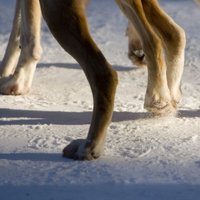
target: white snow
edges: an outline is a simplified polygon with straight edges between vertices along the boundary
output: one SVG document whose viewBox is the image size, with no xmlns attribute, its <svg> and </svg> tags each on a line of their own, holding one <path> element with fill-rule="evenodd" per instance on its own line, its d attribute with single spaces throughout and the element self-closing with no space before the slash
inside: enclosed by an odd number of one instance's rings
<svg viewBox="0 0 200 200">
<path fill-rule="evenodd" d="M 146 69 L 136 69 L 127 58 L 127 40 L 125 36 L 126 20 L 112 0 L 91 0 L 88 10 L 88 16 L 91 32 L 95 40 L 110 62 L 118 72 L 119 78 L 119 83 L 116 96 L 114 117 L 108 131 L 104 155 L 98 160 L 80 162 L 62 158 L 61 151 L 68 143 L 74 139 L 86 137 L 90 122 L 92 111 L 92 98 L 90 89 L 82 70 L 74 60 L 62 50 L 50 34 L 44 23 L 42 30 L 42 36 L 43 56 L 36 72 L 32 89 L 28 95 L 15 97 L 11 96 L 0 96 L 0 200 L 76 200 L 83 199 L 108 200 L 112 199 L 119 200 L 196 200 L 200 199 L 200 41 L 200 10 L 192 0 L 165 0 L 159 1 L 164 9 L 186 30 L 187 36 L 186 61 L 182 87 L 183 91 L 183 99 L 179 108 L 179 117 L 151 118 L 143 108 L 147 74 Z M 14 8 L 14 0 L 0 0 L 0 61 L 3 56 L 9 35 Z"/>
</svg>

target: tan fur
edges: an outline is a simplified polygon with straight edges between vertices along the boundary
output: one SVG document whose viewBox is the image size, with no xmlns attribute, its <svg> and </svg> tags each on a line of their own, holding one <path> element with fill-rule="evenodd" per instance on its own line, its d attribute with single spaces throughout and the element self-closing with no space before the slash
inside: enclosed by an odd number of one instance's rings
<svg viewBox="0 0 200 200">
<path fill-rule="evenodd" d="M 194 0 L 199 6 L 200 6 L 200 0 Z"/>
<path fill-rule="evenodd" d="M 139 35 L 139 39 L 145 55 L 145 60 L 147 64 L 148 70 L 148 83 L 145 101 L 145 108 L 150 111 L 157 114 L 161 114 L 175 111 L 177 104 L 180 100 L 181 96 L 180 85 L 183 69 L 184 63 L 185 35 L 183 29 L 176 24 L 160 7 L 157 0 L 116 0 L 116 1 L 122 10 L 129 19 L 132 24 L 128 26 L 134 26 L 137 32 L 136 39 Z M 131 38 L 135 35 L 135 31 L 128 31 L 128 37 Z M 129 50 L 131 45 L 135 47 L 132 39 L 129 39 Z M 141 48 L 139 45 L 139 51 Z"/>
<path fill-rule="evenodd" d="M 37 62 L 39 61 L 41 53 L 40 41 L 41 11 L 45 20 L 47 23 L 52 34 L 64 49 L 76 59 L 83 69 L 91 87 L 94 103 L 93 115 L 90 128 L 86 139 L 76 140 L 67 146 L 63 151 L 63 155 L 67 157 L 80 160 L 85 159 L 90 160 L 99 157 L 103 148 L 106 135 L 106 131 L 111 119 L 114 105 L 114 99 L 117 83 L 117 75 L 105 58 L 93 40 L 89 32 L 85 15 L 85 6 L 89 0 L 58 0 L 54 1 L 46 0 L 17 0 L 14 22 L 7 49 L 0 68 L 0 92 L 4 94 L 10 94 L 15 95 L 27 93 L 30 89 Z M 180 88 L 180 84 L 183 68 L 184 56 L 185 38 L 184 31 L 161 9 L 156 0 L 115 0 L 129 20 L 129 26 L 127 30 L 127 34 L 129 38 L 129 57 L 134 63 L 147 65 L 148 71 L 148 83 L 145 101 L 145 107 L 150 111 L 157 114 L 172 112 L 176 109 L 176 105 L 179 100 L 181 95 Z"/>
</svg>

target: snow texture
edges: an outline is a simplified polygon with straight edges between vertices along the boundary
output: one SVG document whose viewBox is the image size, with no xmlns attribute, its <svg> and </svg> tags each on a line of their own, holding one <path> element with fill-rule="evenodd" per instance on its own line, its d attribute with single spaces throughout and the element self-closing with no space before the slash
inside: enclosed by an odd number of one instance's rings
<svg viewBox="0 0 200 200">
<path fill-rule="evenodd" d="M 61 151 L 68 143 L 74 139 L 86 137 L 92 113 L 92 98 L 90 88 L 82 70 L 75 60 L 62 50 L 49 32 L 47 26 L 43 22 L 42 33 L 43 56 L 36 72 L 31 92 L 24 96 L 0 96 L 0 200 L 6 200 L 87 200 L 91 199 L 100 200 L 108 200 L 112 199 L 119 200 L 200 200 L 200 42 L 200 10 L 192 0 L 160 0 L 162 6 L 186 31 L 187 36 L 186 59 L 182 85 L 183 97 L 177 117 L 153 118 L 143 109 L 143 105 L 146 86 L 147 73 L 146 69 L 136 69 L 127 58 L 127 40 L 125 33 L 127 21 L 116 5 L 113 0 L 92 0 L 87 12 L 91 32 L 95 40 L 109 61 L 117 71 L 119 76 L 119 83 L 116 96 L 114 116 L 107 135 L 104 155 L 99 159 L 91 162 L 85 161 L 83 162 L 62 158 Z M 0 0 L 0 61 L 3 57 L 11 27 L 14 8 L 14 0 Z"/>
</svg>

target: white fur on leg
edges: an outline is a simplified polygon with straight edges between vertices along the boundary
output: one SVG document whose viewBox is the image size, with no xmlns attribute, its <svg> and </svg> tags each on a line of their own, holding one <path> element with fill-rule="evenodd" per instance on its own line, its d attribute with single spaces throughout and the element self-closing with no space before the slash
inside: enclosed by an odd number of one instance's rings
<svg viewBox="0 0 200 200">
<path fill-rule="evenodd" d="M 5 55 L 3 60 L 2 61 L 0 68 L 0 75 L 1 79 L 3 77 L 8 77 L 14 73 L 18 60 L 20 53 L 20 48 L 19 50 L 15 50 L 16 48 L 15 46 L 11 46 L 6 53 L 6 55 Z"/>
<path fill-rule="evenodd" d="M 167 75 L 168 83 L 168 87 L 169 87 L 172 99 L 172 103 L 174 104 L 175 108 L 180 101 L 182 96 L 180 85 L 181 83 L 182 73 L 183 75 L 184 61 L 184 49 L 181 54 L 180 52 L 180 55 L 176 56 L 176 59 L 170 62 L 168 62 L 168 65 L 170 65 L 174 67 L 168 68 Z"/>
<path fill-rule="evenodd" d="M 5 77 L 1 79 L 0 80 L 0 92 L 1 94 L 10 95 L 20 95 L 28 93 L 31 87 L 33 78 L 37 63 L 34 61 L 35 62 L 31 62 L 24 67 L 23 66 L 15 71 L 14 75 L 10 75 L 9 77 Z"/>
<path fill-rule="evenodd" d="M 20 27 L 21 21 L 20 6 L 20 2 L 21 1 L 17 0 L 16 3 L 15 15 L 13 21 L 13 25 L 9 40 L 7 48 L 3 59 L 0 66 L 0 77 L 7 77 L 13 74 L 17 65 L 20 54 Z"/>
<path fill-rule="evenodd" d="M 151 74 L 149 70 L 149 78 L 145 99 L 144 108 L 155 115 L 164 115 L 175 112 L 174 108 L 172 104 L 170 92 L 167 83 L 166 74 L 166 70 L 162 70 L 164 71 L 161 71 L 159 76 L 155 79 L 154 74 Z"/>
<path fill-rule="evenodd" d="M 173 107 L 176 108 L 178 103 L 180 102 L 182 94 L 181 89 L 181 81 L 184 67 L 185 53 L 186 39 L 185 32 L 182 28 L 175 24 L 174 23 L 174 27 L 176 27 L 176 31 L 177 37 L 175 38 L 179 38 L 177 43 L 177 40 L 175 41 L 173 46 L 169 45 L 168 44 L 168 48 L 166 50 L 166 54 L 167 72 L 167 76 L 168 86 L 171 94 Z"/>
</svg>

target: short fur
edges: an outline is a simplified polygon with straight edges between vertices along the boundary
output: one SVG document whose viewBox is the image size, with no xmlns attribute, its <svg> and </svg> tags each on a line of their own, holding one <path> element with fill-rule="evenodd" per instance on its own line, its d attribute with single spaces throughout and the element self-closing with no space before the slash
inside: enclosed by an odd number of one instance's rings
<svg viewBox="0 0 200 200">
<path fill-rule="evenodd" d="M 75 140 L 63 150 L 63 155 L 70 158 L 82 160 L 85 159 L 90 160 L 99 157 L 103 148 L 106 135 L 107 128 L 111 120 L 114 104 L 114 98 L 118 80 L 117 75 L 105 58 L 93 40 L 89 32 L 85 15 L 85 7 L 88 0 L 58 0 L 54 1 L 46 0 L 17 0 L 14 20 L 12 30 L 8 44 L 0 69 L 0 93 L 10 95 L 18 95 L 27 93 L 30 89 L 32 82 L 34 73 L 42 51 L 40 43 L 41 12 L 48 25 L 51 32 L 55 38 L 66 51 L 74 57 L 81 66 L 90 84 L 93 96 L 94 102 L 93 116 L 87 138 L 82 140 Z M 147 65 L 148 69 L 148 83 L 145 101 L 145 106 L 147 110 L 159 114 L 173 112 L 176 108 L 181 96 L 180 85 L 184 62 L 185 33 L 160 7 L 157 0 L 116 0 L 116 2 L 129 20 L 129 25 L 127 33 L 129 38 L 129 57 L 137 64 L 140 62 Z"/>
</svg>

